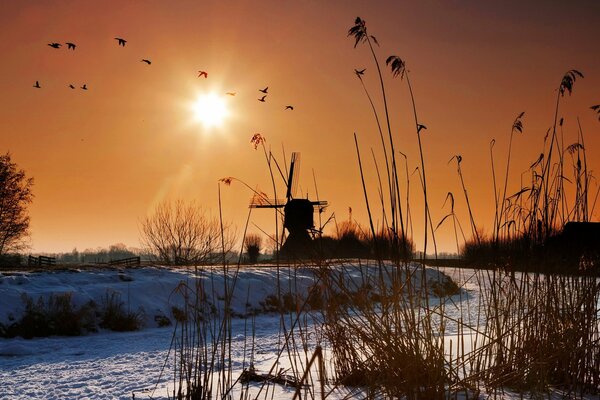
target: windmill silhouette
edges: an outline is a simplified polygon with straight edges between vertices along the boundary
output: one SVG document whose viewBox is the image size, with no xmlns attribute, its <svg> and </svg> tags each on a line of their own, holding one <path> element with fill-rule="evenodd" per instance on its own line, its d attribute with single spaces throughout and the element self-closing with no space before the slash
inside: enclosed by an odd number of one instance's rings
<svg viewBox="0 0 600 400">
<path fill-rule="evenodd" d="M 307 198 L 296 198 L 295 193 L 297 188 L 300 163 L 300 153 L 294 151 L 292 154 L 288 176 L 286 184 L 286 199 L 278 199 L 270 200 L 261 195 L 256 195 L 251 199 L 249 208 L 271 208 L 278 209 L 283 208 L 284 222 L 284 227 L 288 230 L 289 234 L 281 249 L 281 253 L 284 257 L 291 258 L 302 258 L 310 256 L 312 241 L 309 231 L 313 233 L 316 232 L 314 225 L 314 219 L 313 215 L 316 210 L 320 212 L 328 205 L 327 201 L 318 200 L 313 202 Z"/>
</svg>

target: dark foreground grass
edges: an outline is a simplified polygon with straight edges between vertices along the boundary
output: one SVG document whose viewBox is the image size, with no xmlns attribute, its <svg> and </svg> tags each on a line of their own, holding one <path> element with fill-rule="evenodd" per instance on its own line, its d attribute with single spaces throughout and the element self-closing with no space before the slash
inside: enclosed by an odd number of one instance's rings
<svg viewBox="0 0 600 400">
<path fill-rule="evenodd" d="M 342 386 L 356 388 L 364 398 L 422 399 L 477 398 L 484 392 L 501 399 L 504 388 L 512 388 L 523 397 L 543 397 L 558 387 L 569 398 L 600 394 L 600 280 L 587 276 L 546 275 L 539 272 L 519 274 L 512 267 L 518 257 L 531 257 L 532 244 L 543 245 L 567 220 L 588 221 L 591 209 L 587 203 L 590 176 L 586 168 L 582 132 L 576 145 L 563 148 L 558 113 L 561 98 L 572 90 L 575 79 L 583 75 L 575 70 L 568 71 L 559 85 L 554 125 L 541 157 L 529 169 L 531 184 L 512 195 L 506 195 L 513 133 L 523 131 L 520 113 L 512 127 L 502 199 L 494 182 L 496 211 L 492 244 L 497 250 L 502 243 L 509 243 L 505 254 L 492 254 L 485 270 L 475 270 L 468 280 L 457 284 L 427 280 L 426 259 L 412 265 L 402 258 L 413 251 L 408 233 L 412 220 L 408 198 L 401 196 L 400 174 L 396 161 L 397 149 L 391 125 L 384 80 L 376 52 L 377 39 L 367 31 L 366 22 L 358 17 L 348 33 L 359 44 L 366 44 L 375 64 L 384 103 L 381 119 L 362 76 L 366 70 L 356 70 L 376 120 L 384 156 L 382 160 L 373 155 L 378 178 L 377 195 L 368 197 L 358 139 L 354 135 L 368 216 L 371 243 L 364 247 L 362 240 L 370 235 L 346 234 L 340 236 L 350 249 L 362 254 L 374 254 L 376 275 L 362 274 L 358 265 L 358 280 L 347 281 L 356 265 L 333 264 L 318 258 L 301 262 L 318 270 L 313 287 L 319 293 L 299 300 L 281 287 L 280 273 L 294 267 L 274 261 L 277 272 L 276 293 L 268 303 L 280 316 L 280 345 L 275 362 L 257 392 L 250 393 L 248 383 L 233 380 L 231 313 L 228 306 L 235 287 L 236 268 L 223 263 L 225 308 L 207 317 L 202 311 L 202 293 L 214 289 L 214 285 L 179 288 L 188 306 L 174 331 L 175 372 L 172 399 L 199 399 L 230 398 L 235 385 L 244 385 L 238 398 L 273 398 L 268 378 L 278 376 L 281 357 L 288 357 L 292 382 L 304 382 L 313 361 L 323 348 L 330 368 L 319 370 L 320 383 L 307 381 L 302 398 L 326 398 L 324 391 L 315 389 L 327 382 L 332 391 Z M 388 58 L 393 76 L 407 79 L 420 154 L 418 176 L 423 191 L 424 255 L 429 242 L 437 246 L 429 209 L 423 145 L 420 140 L 426 126 L 419 120 L 405 62 L 396 55 Z M 577 176 L 576 202 L 568 207 L 564 189 L 565 151 L 572 156 Z M 256 345 L 252 320 L 246 333 L 246 350 L 242 370 L 255 372 L 253 364 Z M 257 133 L 253 139 L 255 147 L 262 145 L 273 185 L 273 198 L 278 198 L 273 174 L 280 166 Z M 317 318 L 315 351 L 302 323 L 308 314 Z M 472 241 L 479 247 L 487 245 L 477 228 L 469 206 Z M 275 211 L 276 231 L 272 240 L 277 251 L 281 246 L 279 224 L 281 216 Z M 381 205 L 381 216 L 374 223 L 372 205 Z M 380 226 L 389 249 L 375 239 Z M 465 200 L 469 202 L 466 186 L 461 177 Z M 460 228 L 452 207 L 451 220 Z M 456 307 L 459 314 L 446 312 L 448 307 Z M 310 299 L 318 303 L 311 311 Z M 405 188 L 409 189 L 408 167 Z M 467 281 L 474 293 L 465 290 Z M 380 176 L 379 165 L 386 167 Z M 459 175 L 461 158 L 457 156 Z"/>
<path fill-rule="evenodd" d="M 77 336 L 95 332 L 100 328 L 119 332 L 139 330 L 143 325 L 143 315 L 141 311 L 132 312 L 125 310 L 125 305 L 118 292 L 107 292 L 100 306 L 92 301 L 77 306 L 73 301 L 71 292 L 60 294 L 53 294 L 45 299 L 41 297 L 34 299 L 24 294 L 22 298 L 25 305 L 25 311 L 20 318 L 7 324 L 0 323 L 0 337 L 11 338 L 20 336 L 26 339 L 37 337 L 60 336 Z"/>
</svg>

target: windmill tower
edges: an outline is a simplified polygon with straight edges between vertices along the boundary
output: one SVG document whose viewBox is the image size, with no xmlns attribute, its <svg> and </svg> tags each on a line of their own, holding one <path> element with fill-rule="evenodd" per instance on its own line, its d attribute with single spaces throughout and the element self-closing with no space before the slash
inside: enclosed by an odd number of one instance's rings
<svg viewBox="0 0 600 400">
<path fill-rule="evenodd" d="M 312 201 L 308 199 L 300 198 L 295 197 L 298 180 L 300 161 L 300 153 L 294 151 L 291 158 L 289 172 L 286 184 L 286 199 L 267 200 L 264 197 L 254 196 L 251 200 L 249 208 L 283 208 L 284 222 L 284 227 L 289 233 L 285 242 L 281 249 L 282 255 L 286 257 L 301 258 L 308 255 L 311 248 L 312 241 L 309 231 L 314 231 L 314 213 L 315 209 L 320 211 L 327 205 L 327 201 Z"/>
</svg>

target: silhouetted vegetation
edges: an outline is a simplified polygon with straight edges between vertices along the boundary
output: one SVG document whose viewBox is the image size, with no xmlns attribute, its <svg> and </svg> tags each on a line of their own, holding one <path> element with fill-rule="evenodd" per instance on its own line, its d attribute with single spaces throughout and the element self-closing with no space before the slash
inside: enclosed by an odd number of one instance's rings
<svg viewBox="0 0 600 400">
<path fill-rule="evenodd" d="M 462 392 L 468 397 L 478 398 L 482 390 L 495 391 L 509 386 L 521 393 L 545 394 L 550 387 L 559 387 L 569 394 L 598 393 L 600 378 L 597 367 L 599 356 L 598 304 L 600 293 L 596 278 L 515 273 L 513 267 L 520 258 L 531 260 L 544 253 L 547 258 L 569 255 L 583 268 L 590 268 L 591 254 L 580 251 L 560 252 L 558 244 L 579 242 L 564 233 L 558 234 L 567 221 L 588 221 L 590 214 L 587 202 L 590 174 L 587 169 L 581 128 L 576 144 L 564 147 L 557 137 L 558 105 L 565 93 L 571 93 L 575 79 L 584 77 L 579 71 L 570 70 L 559 85 L 555 123 L 541 157 L 530 167 L 531 182 L 514 195 L 501 195 L 497 190 L 494 171 L 494 191 L 496 198 L 496 213 L 493 236 L 489 239 L 482 235 L 475 222 L 461 168 L 462 156 L 454 156 L 468 209 L 472 236 L 463 247 L 463 256 L 493 269 L 473 272 L 471 277 L 458 285 L 449 282 L 413 281 L 412 277 L 426 275 L 427 269 L 396 261 L 391 266 L 379 260 L 380 278 L 368 282 L 362 273 L 363 286 L 380 295 L 372 301 L 339 303 L 332 300 L 325 309 L 323 330 L 330 344 L 336 379 L 341 384 L 363 387 L 367 392 L 387 398 L 415 398 L 444 399 Z M 476 311 L 460 303 L 460 318 L 450 317 L 445 311 L 454 301 L 444 300 L 451 296 L 464 296 L 460 287 L 469 281 L 478 286 L 481 296 Z M 358 17 L 348 33 L 355 38 L 355 45 L 367 43 L 379 70 L 373 46 L 364 21 Z M 563 183 L 567 155 L 572 157 L 576 198 L 568 205 Z M 347 298 L 360 284 L 348 285 L 343 275 L 330 274 L 324 287 L 332 291 L 347 293 Z M 385 211 L 397 208 L 399 196 L 393 194 L 384 202 L 380 183 L 378 194 L 384 210 L 379 220 L 392 221 Z M 454 197 L 450 192 L 451 210 L 438 225 L 446 221 L 453 222 L 457 247 L 462 229 L 454 213 Z M 372 232 L 375 236 L 358 141 L 355 134 L 357 155 Z M 401 77 L 406 74 L 404 60 L 394 56 L 387 58 L 393 74 Z M 513 124 L 503 193 L 507 185 L 513 133 L 523 131 L 522 112 Z M 425 206 L 425 229 L 429 228 L 423 153 L 421 148 L 421 176 Z M 391 147 L 387 147 L 388 181 L 394 189 L 394 159 L 388 159 Z M 458 342 L 448 344 L 442 339 L 451 325 Z M 429 292 L 443 297 L 435 307 L 430 303 Z M 415 111 L 415 122 L 418 136 L 424 126 L 418 122 Z M 471 340 L 470 349 L 465 349 L 464 340 Z M 355 71 L 362 82 L 363 71 Z M 378 127 L 379 120 L 372 101 Z M 384 246 L 377 245 L 379 255 Z M 384 99 L 384 84 L 380 77 Z"/>
<path fill-rule="evenodd" d="M 248 256 L 248 261 L 253 264 L 257 262 L 260 255 L 262 240 L 261 236 L 257 234 L 248 234 L 244 241 L 246 252 Z"/>
<path fill-rule="evenodd" d="M 0 268 L 18 267 L 26 263 L 23 256 L 19 254 L 2 254 L 4 255 L 0 255 Z"/>
<path fill-rule="evenodd" d="M 61 253 L 51 253 L 45 252 L 41 254 L 30 255 L 29 259 L 33 257 L 38 258 L 41 256 L 54 259 L 51 266 L 32 264 L 28 263 L 28 257 L 21 254 L 8 254 L 0 256 L 0 268 L 29 268 L 52 269 L 69 267 L 102 266 L 112 265 L 119 260 L 131 259 L 139 257 L 144 262 L 149 262 L 154 260 L 153 255 L 143 250 L 135 248 L 131 248 L 121 243 L 117 243 L 105 248 L 99 247 L 95 249 L 90 248 L 80 251 L 75 247 L 71 252 Z"/>
<path fill-rule="evenodd" d="M 12 162 L 10 153 L 0 155 L 0 256 L 17 252 L 25 248 L 25 240 L 29 234 L 29 224 L 30 220 L 27 210 L 27 206 L 31 203 L 33 196 L 31 190 L 33 183 L 33 178 L 27 178 L 24 170 L 18 169 L 16 163 Z"/>
<path fill-rule="evenodd" d="M 145 218 L 141 224 L 141 240 L 155 261 L 167 265 L 197 265 L 214 263 L 220 260 L 220 254 L 229 252 L 233 245 L 233 231 L 229 225 L 222 226 L 217 218 L 210 217 L 203 209 L 194 203 L 187 204 L 180 200 L 174 203 L 164 202 L 156 207 L 153 214 Z M 222 230 L 226 233 L 224 240 L 220 240 Z"/>
<path fill-rule="evenodd" d="M 494 190 L 497 202 L 492 238 L 480 238 L 472 218 L 473 239 L 466 241 L 461 252 L 466 264 L 474 266 L 575 273 L 581 272 L 599 274 L 600 258 L 597 249 L 600 244 L 598 238 L 586 240 L 586 236 L 595 235 L 590 228 L 576 240 L 563 235 L 563 228 L 570 222 L 582 223 L 579 227 L 587 226 L 591 216 L 590 197 L 590 183 L 594 177 L 588 169 L 584 133 L 578 123 L 577 140 L 568 146 L 564 144 L 563 124 L 565 119 L 559 116 L 559 108 L 564 95 L 572 93 L 576 79 L 584 76 L 578 70 L 570 70 L 563 77 L 558 86 L 553 125 L 545 136 L 543 151 L 523 174 L 531 176 L 529 182 L 525 181 L 516 193 L 507 195 L 512 144 L 514 133 L 523 133 L 523 113 L 519 114 L 513 123 L 510 135 L 505 177 L 502 194 L 496 192 L 495 177 L 494 173 Z M 459 172 L 466 196 L 466 191 L 460 170 L 460 158 L 458 158 Z M 565 183 L 572 184 L 573 190 L 567 190 Z M 492 156 L 492 172 L 494 167 Z"/>
<path fill-rule="evenodd" d="M 52 294 L 45 299 L 41 296 L 36 300 L 24 294 L 22 298 L 25 306 L 24 313 L 19 319 L 5 325 L 0 322 L 0 337 L 12 338 L 18 336 L 28 339 L 36 337 L 59 336 L 76 336 L 98 331 L 99 328 L 115 331 L 131 331 L 141 329 L 143 320 L 143 313 L 139 310 L 133 312 L 125 310 L 125 304 L 121 301 L 119 292 L 107 292 L 100 306 L 92 301 L 79 305 L 74 304 L 72 292 Z M 171 323 L 164 320 L 156 322 L 160 326 L 166 326 Z"/>
<path fill-rule="evenodd" d="M 129 310 L 125 310 L 125 305 L 118 292 L 107 292 L 104 297 L 101 304 L 102 308 L 101 318 L 99 324 L 102 328 L 121 332 L 138 330 L 141 326 L 144 312 L 140 311 L 133 312 Z"/>
<path fill-rule="evenodd" d="M 25 311 L 21 319 L 6 326 L 0 324 L 0 336 L 5 337 L 11 337 L 20 336 L 27 339 L 35 337 L 43 337 L 55 335 L 70 336 L 75 336 L 90 332 L 96 331 L 95 316 L 96 309 L 94 303 L 88 303 L 78 307 L 72 303 L 72 293 L 52 294 L 46 301 L 42 298 L 35 300 L 23 294 L 23 301 L 25 304 Z"/>
</svg>

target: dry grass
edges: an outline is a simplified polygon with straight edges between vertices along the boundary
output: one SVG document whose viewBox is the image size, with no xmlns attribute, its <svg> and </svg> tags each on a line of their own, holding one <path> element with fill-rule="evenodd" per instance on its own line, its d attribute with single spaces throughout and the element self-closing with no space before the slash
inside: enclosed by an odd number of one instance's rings
<svg viewBox="0 0 600 400">
<path fill-rule="evenodd" d="M 383 228 L 377 233 L 371 211 L 357 136 L 355 142 L 369 220 L 369 235 L 349 222 L 342 225 L 338 238 L 358 243 L 368 241 L 377 256 L 369 274 L 364 265 L 331 265 L 319 259 L 304 263 L 317 271 L 312 293 L 304 299 L 292 296 L 279 278 L 285 273 L 293 275 L 296 265 L 282 265 L 276 257 L 277 294 L 270 299 L 272 310 L 280 314 L 281 345 L 268 377 L 280 376 L 276 367 L 281 357 L 287 357 L 292 366 L 288 380 L 308 383 L 306 398 L 325 398 L 324 391 L 318 394 L 308 372 L 319 359 L 320 380 L 327 381 L 320 357 L 322 348 L 329 354 L 333 384 L 360 387 L 367 398 L 448 399 L 463 393 L 467 398 L 477 398 L 481 392 L 501 393 L 504 388 L 513 388 L 522 394 L 540 396 L 557 387 L 572 398 L 587 394 L 597 395 L 600 384 L 600 283 L 597 278 L 544 275 L 539 273 L 517 274 L 510 269 L 517 253 L 530 254 L 531 243 L 543 244 L 566 219 L 587 220 L 591 212 L 587 202 L 590 175 L 586 168 L 582 132 L 571 150 L 577 185 L 576 201 L 568 206 L 562 184 L 566 156 L 558 134 L 558 110 L 561 97 L 571 92 L 575 78 L 583 76 L 577 71 L 568 71 L 559 86 L 554 127 L 541 157 L 530 167 L 531 185 L 512 195 L 506 196 L 513 133 L 522 131 L 521 113 L 513 125 L 502 198 L 495 192 L 496 213 L 492 240 L 481 238 L 471 211 L 470 222 L 475 246 L 466 248 L 476 253 L 482 244 L 496 249 L 505 243 L 506 257 L 493 256 L 491 270 L 479 270 L 458 285 L 442 280 L 431 279 L 431 271 L 422 264 L 408 264 L 403 257 L 413 250 L 412 241 L 406 234 L 402 203 L 394 143 L 384 81 L 374 46 L 378 41 L 367 31 L 365 21 L 358 17 L 348 33 L 356 40 L 355 45 L 366 43 L 377 67 L 384 107 L 385 124 L 380 123 L 379 115 L 359 71 L 357 72 L 375 116 L 383 149 L 386 177 L 380 179 L 378 197 L 382 207 Z M 231 269 L 224 261 L 224 308 L 215 312 L 203 309 L 202 293 L 215 287 L 181 286 L 177 292 L 186 298 L 174 335 L 176 367 L 173 398 L 228 398 L 237 381 L 232 379 L 231 348 L 231 314 L 228 307 L 236 283 L 238 266 Z M 420 153 L 419 176 L 423 190 L 425 234 L 424 255 L 430 238 L 435 245 L 434 229 L 429 213 L 423 148 L 420 141 L 424 125 L 418 120 L 414 97 L 403 59 L 388 57 L 394 76 L 406 77 L 413 108 Z M 278 197 L 274 177 L 280 165 L 265 145 L 261 135 L 253 137 L 254 148 L 262 147 L 273 185 L 273 196 Z M 320 318 L 316 351 L 311 355 L 305 316 L 311 307 Z M 243 369 L 253 372 L 254 332 L 247 334 L 247 359 Z M 250 396 L 246 385 L 239 398 L 269 398 L 268 382 Z M 275 211 L 276 231 L 273 239 L 276 252 L 281 246 L 280 215 Z M 454 199 L 451 193 L 452 211 L 444 219 L 452 216 L 458 245 L 458 223 L 454 214 Z M 478 302 L 464 287 L 475 284 Z M 467 187 L 462 180 L 463 189 L 468 203 Z M 382 125 L 387 127 L 387 142 Z M 457 156 L 460 177 L 460 160 Z"/>
</svg>

